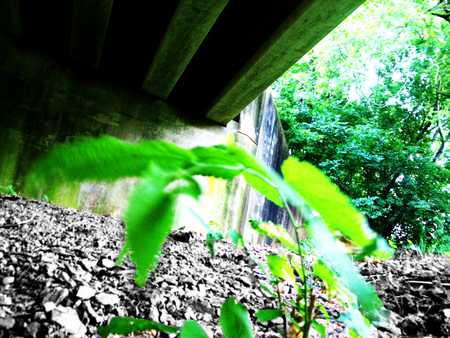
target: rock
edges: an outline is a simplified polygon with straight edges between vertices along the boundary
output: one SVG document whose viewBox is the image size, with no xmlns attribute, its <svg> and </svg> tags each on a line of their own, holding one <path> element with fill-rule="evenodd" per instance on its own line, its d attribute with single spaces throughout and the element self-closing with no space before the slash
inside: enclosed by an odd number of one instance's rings
<svg viewBox="0 0 450 338">
<path fill-rule="evenodd" d="M 0 328 L 4 328 L 3 329 L 9 330 L 13 328 L 15 324 L 15 322 L 14 318 L 8 317 L 6 318 L 0 318 Z"/>
<path fill-rule="evenodd" d="M 5 305 L 12 305 L 12 301 L 11 297 L 10 297 L 6 295 L 0 294 L 0 304 Z"/>
<path fill-rule="evenodd" d="M 49 312 L 55 309 L 56 308 L 56 304 L 54 302 L 50 301 L 43 303 L 44 310 L 45 312 Z"/>
<path fill-rule="evenodd" d="M 69 307 L 58 306 L 51 312 L 51 319 L 55 322 L 62 326 L 66 331 L 68 333 L 76 337 L 83 337 L 87 331 L 86 328 L 80 320 L 77 312 L 73 309 Z"/>
<path fill-rule="evenodd" d="M 101 260 L 101 266 L 106 267 L 104 268 L 110 269 L 114 267 L 115 266 L 115 262 L 109 259 L 105 258 Z"/>
<path fill-rule="evenodd" d="M 49 277 L 52 277 L 54 273 L 57 269 L 57 265 L 53 263 L 47 263 L 45 266 L 46 272 Z"/>
<path fill-rule="evenodd" d="M 43 311 L 39 311 L 34 314 L 33 318 L 38 321 L 42 321 L 46 320 L 46 316 L 44 312 Z"/>
<path fill-rule="evenodd" d="M 443 309 L 443 312 L 445 317 L 450 319 L 450 308 L 445 308 L 447 309 Z"/>
<path fill-rule="evenodd" d="M 81 299 L 89 299 L 93 297 L 96 294 L 96 290 L 95 290 L 89 286 L 83 285 L 81 286 L 80 286 L 77 292 L 76 296 Z"/>
<path fill-rule="evenodd" d="M 185 312 L 185 318 L 188 320 L 196 320 L 197 318 L 196 319 L 196 315 L 195 313 L 191 307 L 187 307 L 187 308 Z"/>
<path fill-rule="evenodd" d="M 81 264 L 84 269 L 89 272 L 91 272 L 93 268 L 97 263 L 95 260 L 91 260 L 86 258 L 81 260 Z"/>
<path fill-rule="evenodd" d="M 26 326 L 26 330 L 30 337 L 34 338 L 38 337 L 39 329 L 40 331 L 41 324 L 37 322 L 31 322 Z"/>
<path fill-rule="evenodd" d="M 91 304 L 90 301 L 84 301 L 83 304 L 88 314 L 94 319 L 96 323 L 100 323 L 103 322 L 103 317 L 101 316 L 93 309 Z"/>
<path fill-rule="evenodd" d="M 15 278 L 12 276 L 6 276 L 8 277 L 4 277 L 2 281 L 3 285 L 8 285 L 14 283 Z"/>
<path fill-rule="evenodd" d="M 96 301 L 103 305 L 115 305 L 119 303 L 120 303 L 120 299 L 117 295 L 109 293 L 100 293 L 95 296 Z"/>
<path fill-rule="evenodd" d="M 48 302 L 52 302 L 56 305 L 58 305 L 64 301 L 68 296 L 69 294 L 69 290 L 65 288 L 56 288 L 47 292 L 42 301 L 43 304 Z"/>
<path fill-rule="evenodd" d="M 18 262 L 18 260 L 16 256 L 12 255 L 10 257 L 11 264 L 12 264 L 16 265 Z"/>
</svg>

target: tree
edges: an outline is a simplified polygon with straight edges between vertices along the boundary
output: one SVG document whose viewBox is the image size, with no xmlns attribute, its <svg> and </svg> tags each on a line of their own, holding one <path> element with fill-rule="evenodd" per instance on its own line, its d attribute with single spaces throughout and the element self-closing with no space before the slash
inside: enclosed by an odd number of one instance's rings
<svg viewBox="0 0 450 338">
<path fill-rule="evenodd" d="M 308 160 L 322 168 L 369 218 L 370 225 L 386 237 L 393 236 L 401 240 L 411 240 L 425 248 L 446 250 L 450 249 L 449 210 L 448 205 L 449 175 L 448 161 L 450 82 L 450 42 L 450 25 L 439 17 L 429 14 L 435 4 L 430 1 L 376 1 L 368 2 L 325 39 L 312 51 L 290 69 L 274 86 L 276 102 L 292 154 L 302 160 Z"/>
</svg>

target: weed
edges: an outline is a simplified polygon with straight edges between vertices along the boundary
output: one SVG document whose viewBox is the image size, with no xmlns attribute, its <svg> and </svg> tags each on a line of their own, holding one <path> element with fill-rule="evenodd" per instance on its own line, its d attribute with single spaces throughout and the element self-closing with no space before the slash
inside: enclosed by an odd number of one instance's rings
<svg viewBox="0 0 450 338">
<path fill-rule="evenodd" d="M 73 143 L 58 146 L 35 164 L 27 179 L 27 189 L 30 193 L 37 194 L 52 185 L 65 182 L 98 181 L 112 181 L 125 177 L 139 177 L 140 181 L 130 198 L 128 208 L 125 212 L 126 239 L 118 260 L 122 261 L 127 255 L 136 268 L 135 281 L 141 288 L 145 285 L 149 274 L 156 266 L 162 245 L 171 231 L 176 210 L 176 200 L 182 194 L 197 198 L 201 195 L 201 189 L 194 176 L 212 176 L 229 180 L 241 175 L 251 187 L 279 206 L 286 208 L 294 227 L 295 240 L 282 226 L 261 222 L 251 222 L 253 228 L 260 233 L 278 241 L 292 253 L 292 257 L 277 255 L 267 257 L 270 270 L 275 280 L 276 294 L 279 299 L 279 308 L 257 313 L 260 320 L 266 320 L 278 314 L 283 315 L 286 336 L 288 323 L 304 337 L 308 337 L 311 327 L 324 336 L 326 328 L 316 320 L 318 307 L 312 294 L 311 277 L 319 278 L 335 293 L 338 300 L 348 310 L 342 318 L 353 335 L 367 336 L 370 323 L 384 320 L 385 311 L 380 300 L 372 287 L 365 282 L 345 250 L 336 239 L 337 232 L 353 245 L 358 257 L 370 255 L 389 258 L 391 250 L 385 241 L 369 228 L 365 219 L 350 203 L 348 198 L 316 168 L 308 163 L 289 158 L 282 165 L 282 177 L 267 168 L 235 144 L 184 149 L 163 141 L 144 141 L 137 143 L 129 143 L 110 137 L 96 138 L 82 138 Z M 230 298 L 222 306 L 220 320 L 223 333 L 228 338 L 253 337 L 248 311 Z M 156 322 L 118 317 L 98 330 L 104 338 L 110 333 L 133 332 L 150 328 L 164 331 L 168 328 Z M 282 303 L 279 285 L 285 281 L 296 285 L 298 292 L 297 300 L 292 304 Z M 188 321 L 180 328 L 175 329 L 182 337 L 207 337 L 198 324 Z M 301 241 L 299 236 L 300 226 L 293 217 L 293 207 L 302 215 L 307 241 Z M 296 275 L 301 277 L 297 282 Z"/>
</svg>

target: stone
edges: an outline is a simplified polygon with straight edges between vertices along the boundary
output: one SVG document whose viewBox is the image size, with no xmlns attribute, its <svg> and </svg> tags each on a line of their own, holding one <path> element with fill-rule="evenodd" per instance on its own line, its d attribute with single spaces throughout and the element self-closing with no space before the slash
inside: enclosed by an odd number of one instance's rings
<svg viewBox="0 0 450 338">
<path fill-rule="evenodd" d="M 8 285 L 14 283 L 15 278 L 12 276 L 6 276 L 8 277 L 4 277 L 2 281 L 3 285 Z"/>
<path fill-rule="evenodd" d="M 92 271 L 93 267 L 98 263 L 96 261 L 85 258 L 81 260 L 81 264 L 84 269 L 89 272 Z"/>
<path fill-rule="evenodd" d="M 64 301 L 69 295 L 69 290 L 65 288 L 56 287 L 58 288 L 48 290 L 43 298 L 42 303 L 44 304 L 50 302 L 55 303 L 53 304 L 58 305 Z"/>
<path fill-rule="evenodd" d="M 192 308 L 188 306 L 185 312 L 185 318 L 188 320 L 197 320 L 196 315 Z"/>
<path fill-rule="evenodd" d="M 106 268 L 109 269 L 113 268 L 115 266 L 115 262 L 109 259 L 105 258 L 101 260 L 101 265 Z"/>
<path fill-rule="evenodd" d="M 39 311 L 34 314 L 33 318 L 38 321 L 42 321 L 46 320 L 46 317 L 45 312 L 41 311 Z"/>
<path fill-rule="evenodd" d="M 80 320 L 77 312 L 73 309 L 69 307 L 58 306 L 51 312 L 51 319 L 65 329 L 67 333 L 71 334 L 75 337 L 84 337 L 87 330 L 83 323 Z"/>
<path fill-rule="evenodd" d="M 96 322 L 96 323 L 100 323 L 103 321 L 103 317 L 101 316 L 93 309 L 91 304 L 90 301 L 84 301 L 83 304 L 87 312 Z"/>
<path fill-rule="evenodd" d="M 56 308 L 56 304 L 54 302 L 50 301 L 43 303 L 44 310 L 45 312 L 49 312 L 55 309 Z"/>
<path fill-rule="evenodd" d="M 115 305 L 119 303 L 120 303 L 120 299 L 117 295 L 109 293 L 100 293 L 95 296 L 96 301 L 103 305 Z"/>
<path fill-rule="evenodd" d="M 12 305 L 12 301 L 11 297 L 10 297 L 6 295 L 0 294 L 0 305 L 4 305 L 9 306 L 7 305 Z"/>
<path fill-rule="evenodd" d="M 9 330 L 13 328 L 15 324 L 15 322 L 14 318 L 8 317 L 6 318 L 0 318 L 0 328 L 4 328 L 3 329 Z"/>
<path fill-rule="evenodd" d="M 40 331 L 41 324 L 37 322 L 31 322 L 26 326 L 26 330 L 30 337 L 34 338 L 38 337 L 39 329 Z"/>
<path fill-rule="evenodd" d="M 76 296 L 81 299 L 85 299 L 86 300 L 91 298 L 96 294 L 96 290 L 87 285 L 83 285 L 78 288 L 78 290 Z"/>
<path fill-rule="evenodd" d="M 54 273 L 57 269 L 57 265 L 54 263 L 47 263 L 45 266 L 46 272 L 49 277 L 52 277 Z"/>
<path fill-rule="evenodd" d="M 18 260 L 16 256 L 12 255 L 10 257 L 11 264 L 12 264 L 16 265 L 18 262 Z"/>
</svg>

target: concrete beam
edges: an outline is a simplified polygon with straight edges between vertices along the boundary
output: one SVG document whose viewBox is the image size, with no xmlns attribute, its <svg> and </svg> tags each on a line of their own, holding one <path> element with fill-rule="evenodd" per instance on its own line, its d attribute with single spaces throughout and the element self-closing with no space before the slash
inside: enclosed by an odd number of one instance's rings
<svg viewBox="0 0 450 338">
<path fill-rule="evenodd" d="M 70 53 L 71 57 L 78 62 L 96 68 L 100 62 L 109 21 L 113 4 L 113 0 L 74 0 Z"/>
<path fill-rule="evenodd" d="M 22 26 L 22 22 L 20 14 L 20 5 L 19 0 L 2 0 L 0 3 L 0 29 L 10 35 L 14 37 L 18 37 L 22 32 L 23 27 Z"/>
<path fill-rule="evenodd" d="M 197 50 L 221 13 L 229 0 L 181 0 L 170 22 L 167 30 L 150 67 L 143 84 L 144 90 L 162 99 L 166 99 L 172 91 L 181 76 Z"/>
<path fill-rule="evenodd" d="M 208 118 L 217 122 L 224 124 L 236 117 L 243 108 L 253 100 L 322 39 L 358 7 L 365 0 L 304 0 L 296 9 L 283 23 L 279 28 L 259 49 L 238 74 L 229 83 L 211 106 L 207 113 Z"/>
</svg>

